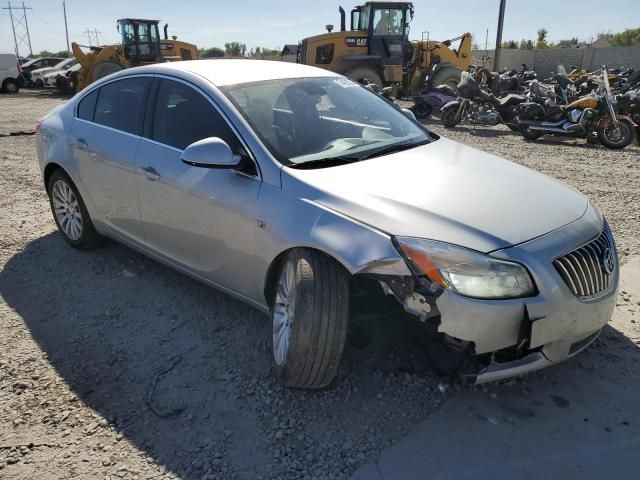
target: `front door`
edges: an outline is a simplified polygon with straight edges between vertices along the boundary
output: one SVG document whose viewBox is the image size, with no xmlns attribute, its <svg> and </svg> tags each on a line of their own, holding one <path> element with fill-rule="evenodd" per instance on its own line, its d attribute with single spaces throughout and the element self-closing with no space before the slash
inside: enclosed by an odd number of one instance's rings
<svg viewBox="0 0 640 480">
<path fill-rule="evenodd" d="M 143 237 L 136 184 L 136 153 L 139 144 L 147 92 L 152 77 L 132 77 L 109 83 L 95 90 L 81 100 L 72 129 L 72 147 L 79 174 L 96 211 L 97 218 L 114 232 L 142 244 Z"/>
<path fill-rule="evenodd" d="M 405 34 L 405 10 L 397 8 L 375 8 L 372 13 L 372 17 L 369 26 L 369 54 L 379 56 L 385 65 L 402 65 L 404 60 L 404 50 L 406 41 Z"/>
<path fill-rule="evenodd" d="M 254 267 L 257 198 L 260 185 L 257 170 L 241 172 L 231 169 L 213 169 L 187 165 L 181 161 L 182 152 L 188 145 L 204 138 L 217 137 L 225 140 L 236 154 L 247 155 L 240 141 L 224 118 L 206 97 L 188 84 L 167 79 L 160 79 L 149 139 L 142 139 L 137 154 L 138 171 L 137 180 L 142 218 L 148 248 L 170 261 L 235 292 L 252 298 L 256 296 L 253 271 Z"/>
</svg>

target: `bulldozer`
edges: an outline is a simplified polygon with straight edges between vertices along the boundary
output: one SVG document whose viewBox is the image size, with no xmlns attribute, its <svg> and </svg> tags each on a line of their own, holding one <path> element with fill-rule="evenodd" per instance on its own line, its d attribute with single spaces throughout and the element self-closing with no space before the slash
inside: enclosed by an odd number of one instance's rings
<svg viewBox="0 0 640 480">
<path fill-rule="evenodd" d="M 334 32 L 333 25 L 326 25 L 327 33 L 303 39 L 298 45 L 297 62 L 322 68 L 342 74 L 355 81 L 363 83 L 375 83 L 380 87 L 393 86 L 393 95 L 399 97 L 411 97 L 417 95 L 424 85 L 427 76 L 435 64 L 440 64 L 431 81 L 432 85 L 445 84 L 455 87 L 460 79 L 460 72 L 470 66 L 472 41 L 470 32 L 443 42 L 426 39 L 409 41 L 409 27 L 414 15 L 413 3 L 407 2 L 367 2 L 363 5 L 357 6 L 351 10 L 350 29 L 346 29 L 346 11 L 340 6 L 340 31 Z M 457 49 L 450 48 L 455 41 L 459 41 Z"/>
<path fill-rule="evenodd" d="M 79 91 L 94 82 L 112 73 L 128 68 L 141 65 L 170 61 L 198 59 L 199 55 L 197 47 L 190 43 L 178 41 L 176 36 L 169 39 L 168 34 L 168 25 L 164 25 L 164 39 L 160 39 L 159 32 L 159 20 L 153 20 L 125 18 L 117 20 L 117 27 L 122 39 L 120 44 L 97 47 L 89 46 L 90 52 L 86 54 L 82 49 L 83 45 L 72 43 L 72 50 L 75 57 L 82 66 L 82 70 L 76 74 L 72 81 L 75 91 Z"/>
</svg>

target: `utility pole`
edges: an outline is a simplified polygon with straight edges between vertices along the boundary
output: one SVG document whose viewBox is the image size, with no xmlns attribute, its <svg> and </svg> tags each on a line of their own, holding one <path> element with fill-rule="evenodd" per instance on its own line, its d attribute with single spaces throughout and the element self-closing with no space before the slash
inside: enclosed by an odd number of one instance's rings
<svg viewBox="0 0 640 480">
<path fill-rule="evenodd" d="M 33 10 L 25 6 L 24 2 L 22 3 L 22 7 L 12 7 L 10 2 L 7 2 L 8 6 L 3 8 L 3 10 L 8 10 L 10 15 L 15 47 L 16 56 L 20 57 L 20 47 L 24 46 L 28 48 L 30 57 L 33 55 L 27 19 L 27 10 Z M 14 14 L 14 11 L 23 12 L 20 14 Z"/>
<path fill-rule="evenodd" d="M 494 71 L 499 71 L 500 60 L 502 40 L 503 28 L 504 19 L 506 3 L 506 0 L 500 0 L 499 14 L 497 32 L 495 52 L 494 59 Z"/>
<path fill-rule="evenodd" d="M 94 33 L 96 42 L 96 46 L 100 46 L 99 38 L 98 35 L 102 32 L 97 31 L 97 29 L 94 29 Z"/>
<path fill-rule="evenodd" d="M 69 40 L 68 29 L 67 21 L 66 6 L 66 2 L 63 0 L 62 4 L 63 6 L 64 19 L 65 23 L 66 42 L 68 50 L 69 56 L 71 56 L 71 52 Z"/>
</svg>

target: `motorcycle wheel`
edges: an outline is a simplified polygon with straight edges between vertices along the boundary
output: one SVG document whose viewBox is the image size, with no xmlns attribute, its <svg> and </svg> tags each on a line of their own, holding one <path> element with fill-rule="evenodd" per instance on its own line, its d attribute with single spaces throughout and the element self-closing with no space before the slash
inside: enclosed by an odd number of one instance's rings
<svg viewBox="0 0 640 480">
<path fill-rule="evenodd" d="M 524 139 L 530 141 L 535 140 L 543 136 L 544 134 L 543 132 L 532 130 L 526 125 L 519 125 L 519 130 Z"/>
<path fill-rule="evenodd" d="M 515 124 L 512 124 L 508 123 L 506 124 L 505 124 L 511 131 L 518 132 L 520 131 L 520 129 L 519 125 Z"/>
<path fill-rule="evenodd" d="M 456 126 L 459 122 L 456 118 L 457 111 L 459 106 L 455 106 L 455 108 L 446 108 L 441 111 L 440 118 L 444 126 L 448 128 L 452 128 Z"/>
<path fill-rule="evenodd" d="M 622 149 L 629 145 L 633 140 L 635 136 L 634 126 L 627 121 L 621 118 L 618 122 L 617 128 L 613 123 L 606 127 L 598 129 L 597 134 L 600 141 L 606 148 L 613 149 Z"/>
<path fill-rule="evenodd" d="M 433 109 L 431 105 L 423 101 L 417 101 L 412 109 L 417 118 L 425 118 L 429 117 Z"/>
</svg>

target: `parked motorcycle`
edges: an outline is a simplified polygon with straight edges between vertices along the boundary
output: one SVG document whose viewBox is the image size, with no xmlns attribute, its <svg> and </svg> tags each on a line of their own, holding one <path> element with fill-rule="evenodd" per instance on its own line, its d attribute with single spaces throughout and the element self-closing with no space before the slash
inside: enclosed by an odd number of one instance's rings
<svg viewBox="0 0 640 480">
<path fill-rule="evenodd" d="M 493 125 L 503 123 L 514 131 L 518 131 L 516 106 L 526 101 L 526 96 L 517 94 L 509 94 L 504 97 L 498 98 L 491 93 L 484 91 L 478 81 L 474 80 L 468 72 L 462 72 L 460 82 L 458 86 L 459 97 L 454 101 L 448 103 L 442 109 L 440 118 L 445 127 L 453 128 L 463 120 L 478 124 Z"/>
<path fill-rule="evenodd" d="M 437 78 L 435 75 L 439 67 L 439 63 L 436 63 L 428 74 L 425 83 L 425 89 L 418 95 L 414 99 L 414 105 L 412 109 L 417 118 L 426 118 L 432 114 L 439 114 L 443 106 L 452 101 L 456 100 L 457 96 L 457 91 L 450 86 L 445 84 L 441 85 L 433 85 L 433 78 Z"/>
<path fill-rule="evenodd" d="M 622 149 L 631 143 L 635 137 L 637 127 L 631 119 L 616 112 L 614 101 L 609 84 L 607 70 L 603 67 L 601 78 L 601 88 L 589 95 L 580 98 L 567 105 L 560 106 L 548 100 L 544 103 L 536 102 L 528 102 L 520 104 L 517 108 L 518 112 L 517 119 L 520 131 L 524 138 L 528 140 L 534 140 L 548 134 L 578 138 L 588 138 L 596 134 L 601 144 L 610 149 Z"/>
<path fill-rule="evenodd" d="M 442 107 L 451 102 L 456 100 L 457 96 L 457 91 L 448 85 L 440 85 L 422 93 L 414 98 L 414 106 L 412 109 L 418 118 L 426 118 L 432 114 L 440 114 Z"/>
</svg>

